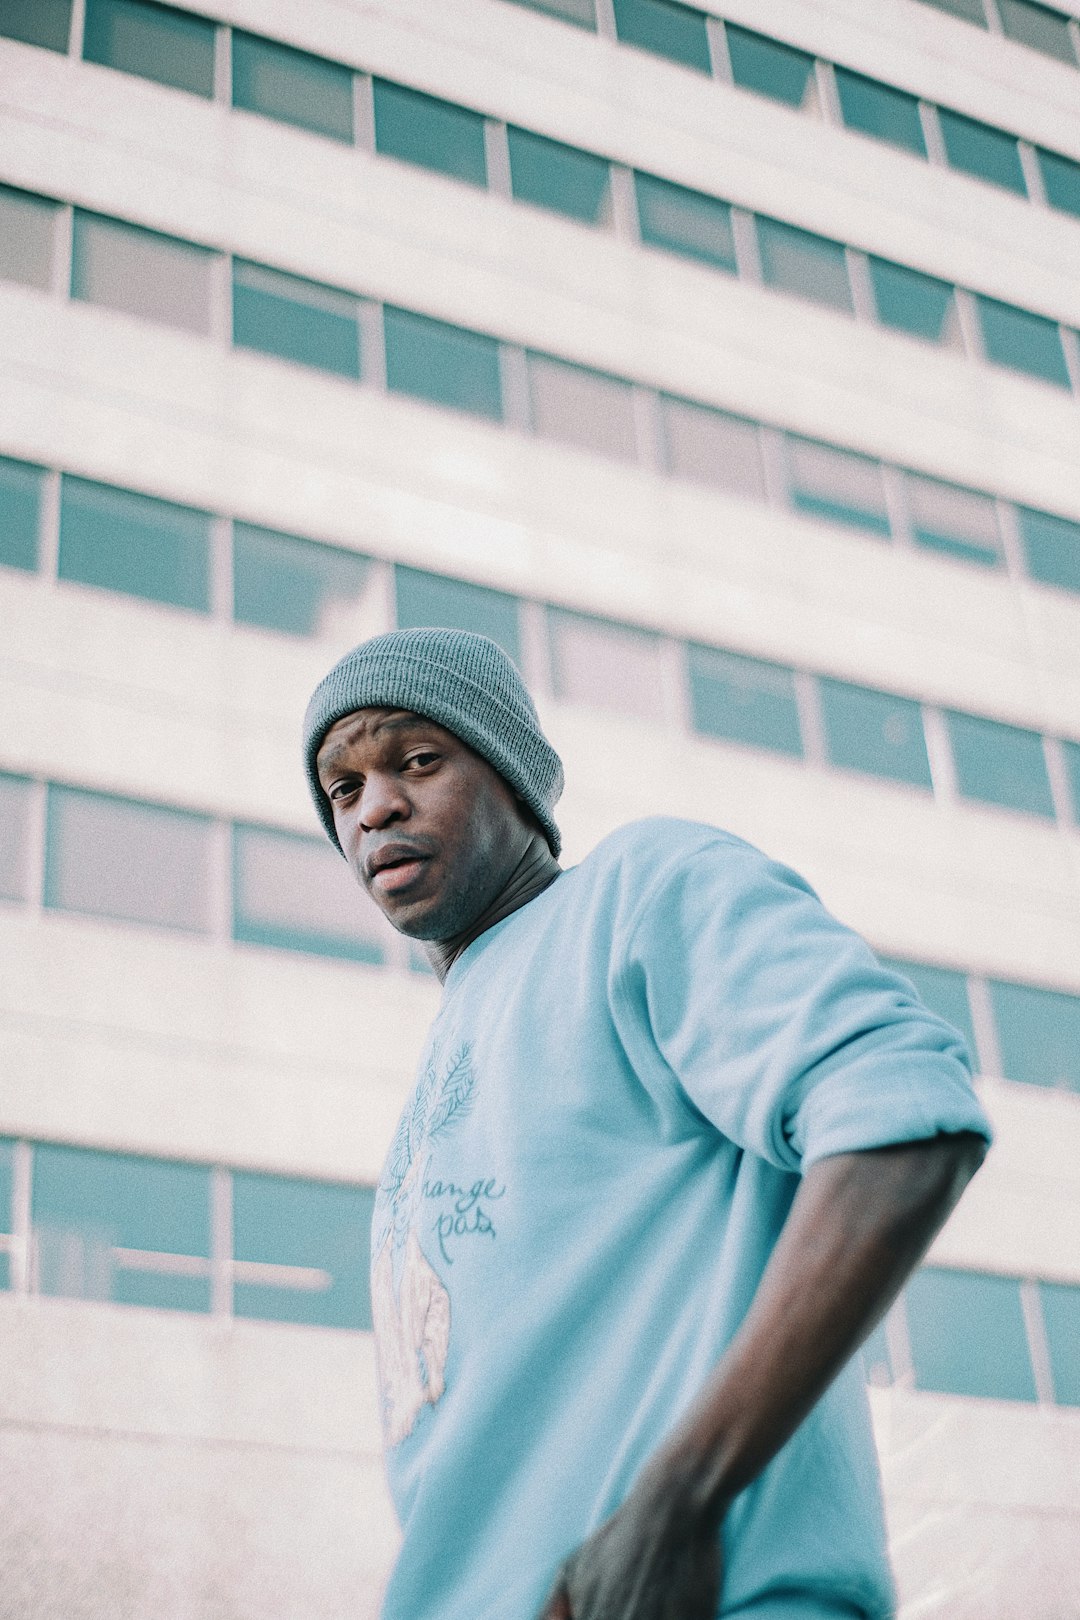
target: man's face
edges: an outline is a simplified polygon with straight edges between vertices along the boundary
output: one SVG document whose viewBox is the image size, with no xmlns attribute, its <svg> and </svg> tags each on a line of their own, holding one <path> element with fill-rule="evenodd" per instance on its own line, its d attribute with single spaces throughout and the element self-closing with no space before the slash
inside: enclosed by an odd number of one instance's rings
<svg viewBox="0 0 1080 1620">
<path fill-rule="evenodd" d="M 318 780 L 332 807 L 337 838 L 354 874 L 397 930 L 418 940 L 450 940 L 468 928 L 502 890 L 534 835 L 535 827 L 510 787 L 487 762 L 446 729 L 408 711 L 381 707 L 361 709 L 342 718 L 329 729 L 317 753 Z"/>
</svg>

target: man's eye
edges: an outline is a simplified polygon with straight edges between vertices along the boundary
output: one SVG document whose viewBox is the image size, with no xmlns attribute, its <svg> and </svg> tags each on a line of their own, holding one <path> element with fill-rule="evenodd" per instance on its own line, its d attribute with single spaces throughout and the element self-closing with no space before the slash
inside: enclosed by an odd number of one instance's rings
<svg viewBox="0 0 1080 1620">
<path fill-rule="evenodd" d="M 361 786 L 360 782 L 355 778 L 334 782 L 328 790 L 327 796 L 332 801 L 346 797 Z"/>
<path fill-rule="evenodd" d="M 424 766 L 438 760 L 439 756 L 435 751 L 424 750 L 410 756 L 407 763 L 420 766 Z"/>
</svg>

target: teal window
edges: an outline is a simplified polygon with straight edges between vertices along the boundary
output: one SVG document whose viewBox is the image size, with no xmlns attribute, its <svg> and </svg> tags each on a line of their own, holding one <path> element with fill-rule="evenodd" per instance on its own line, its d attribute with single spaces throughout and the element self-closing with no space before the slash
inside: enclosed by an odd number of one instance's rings
<svg viewBox="0 0 1080 1620">
<path fill-rule="evenodd" d="M 483 116 L 475 112 L 394 83 L 376 78 L 373 82 L 376 151 L 446 174 L 483 188 L 487 181 Z"/>
<path fill-rule="evenodd" d="M 767 285 L 849 313 L 854 311 L 844 249 L 842 245 L 784 223 L 760 216 L 757 222 L 763 279 Z"/>
<path fill-rule="evenodd" d="M 814 58 L 804 52 L 765 36 L 728 23 L 725 28 L 734 84 L 792 106 L 802 107 L 814 92 Z"/>
<path fill-rule="evenodd" d="M 384 307 L 387 383 L 391 390 L 499 421 L 503 412 L 498 341 L 489 337 L 388 305 Z"/>
<path fill-rule="evenodd" d="M 212 324 L 212 272 L 218 254 L 186 242 L 112 219 L 75 210 L 71 297 L 204 335 L 210 334 Z"/>
<path fill-rule="evenodd" d="M 87 0 L 83 51 L 84 59 L 210 98 L 214 95 L 215 25 L 209 20 L 145 0 Z"/>
<path fill-rule="evenodd" d="M 1054 1400 L 1061 1405 L 1080 1406 L 1080 1286 L 1041 1282 L 1037 1284 L 1051 1366 Z"/>
<path fill-rule="evenodd" d="M 734 494 L 757 500 L 766 499 L 766 487 L 758 425 L 753 422 L 670 396 L 660 396 L 666 467 L 672 474 L 716 487 Z"/>
<path fill-rule="evenodd" d="M 1080 743 L 1065 740 L 1060 743 L 1065 764 L 1067 781 L 1070 790 L 1073 818 L 1080 825 Z"/>
<path fill-rule="evenodd" d="M 26 778 L 0 773 L 0 899 L 16 901 L 28 899 L 30 879 L 29 866 L 32 818 L 34 810 L 34 784 Z"/>
<path fill-rule="evenodd" d="M 519 665 L 521 657 L 518 599 L 510 594 L 468 582 L 403 566 L 395 565 L 396 624 L 401 628 L 432 626 L 470 631 L 490 637 Z"/>
<path fill-rule="evenodd" d="M 958 341 L 954 288 L 949 283 L 871 255 L 868 259 L 873 294 L 879 320 L 887 326 L 936 343 L 945 343 Z"/>
<path fill-rule="evenodd" d="M 707 74 L 712 72 L 705 17 L 701 12 L 666 0 L 613 0 L 617 36 L 619 40 Z"/>
<path fill-rule="evenodd" d="M 513 0 L 513 2 L 527 8 L 594 31 L 596 27 L 595 0 Z"/>
<path fill-rule="evenodd" d="M 959 971 L 923 963 L 881 957 L 882 962 L 909 980 L 925 1006 L 942 1018 L 962 1035 L 970 1053 L 974 1056 L 977 1050 L 972 1022 L 965 974 Z"/>
<path fill-rule="evenodd" d="M 1010 1278 L 927 1267 L 920 1269 L 911 1280 L 904 1295 L 916 1388 L 952 1394 L 1034 1402 L 1036 1395 L 1018 1282 Z"/>
<path fill-rule="evenodd" d="M 1065 388 L 1071 386 L 1058 326 L 1051 320 L 982 295 L 975 296 L 987 358 L 995 363 L 1018 370 Z"/>
<path fill-rule="evenodd" d="M 1032 577 L 1042 582 L 1065 589 L 1080 592 L 1080 523 L 1050 514 L 1019 506 L 1017 513 L 1027 568 Z"/>
<path fill-rule="evenodd" d="M 42 1143 L 33 1147 L 31 1284 L 42 1294 L 207 1313 L 211 1304 L 210 1173 L 206 1167 Z"/>
<path fill-rule="evenodd" d="M 45 905 L 54 908 L 201 933 L 209 931 L 211 906 L 212 826 L 207 817 L 121 798 L 49 784 L 47 799 Z"/>
<path fill-rule="evenodd" d="M 138 494 L 64 475 L 62 479 L 58 577 L 203 613 L 209 610 L 210 570 L 210 515 Z"/>
<path fill-rule="evenodd" d="M 14 1159 L 15 1145 L 11 1140 L 0 1139 L 0 1291 L 11 1288 L 11 1251 L 15 1225 L 14 1200 Z"/>
<path fill-rule="evenodd" d="M 361 376 L 361 352 L 358 319 L 360 302 L 354 295 L 241 260 L 233 260 L 233 341 L 237 346 L 249 348 L 300 364 L 356 380 Z"/>
<path fill-rule="evenodd" d="M 1038 733 L 969 714 L 945 711 L 960 793 L 965 797 L 1048 818 L 1053 818 L 1054 808 L 1041 739 Z"/>
<path fill-rule="evenodd" d="M 687 648 L 688 672 L 693 728 L 701 734 L 801 757 L 803 750 L 793 671 L 775 664 L 703 645 L 691 644 Z"/>
<path fill-rule="evenodd" d="M 528 363 L 532 430 L 540 437 L 629 461 L 637 459 L 637 437 L 632 387 L 624 380 L 545 356 L 529 354 Z"/>
<path fill-rule="evenodd" d="M 1060 155 L 1038 148 L 1037 155 L 1043 183 L 1049 205 L 1080 217 L 1080 163 Z"/>
<path fill-rule="evenodd" d="M 1027 195 L 1017 140 L 1013 136 L 948 109 L 938 108 L 938 115 L 948 163 L 953 168 L 1003 187 L 1022 195 Z"/>
<path fill-rule="evenodd" d="M 384 961 L 387 927 L 372 900 L 364 893 L 327 840 L 264 827 L 237 824 L 233 829 L 233 936 L 237 941 L 373 964 Z"/>
<path fill-rule="evenodd" d="M 889 536 L 890 528 L 881 463 L 873 459 L 789 434 L 786 439 L 788 478 L 791 503 L 797 511 L 882 536 Z"/>
<path fill-rule="evenodd" d="M 55 223 L 59 213 L 59 205 L 53 201 L 22 190 L 0 185 L 0 278 L 47 290 L 51 283 L 55 236 Z"/>
<path fill-rule="evenodd" d="M 843 121 L 846 126 L 926 158 L 926 147 L 916 97 L 838 66 L 834 70 Z"/>
<path fill-rule="evenodd" d="M 347 143 L 353 140 L 353 75 L 350 68 L 270 40 L 236 30 L 232 34 L 232 97 L 234 105 Z"/>
<path fill-rule="evenodd" d="M 1069 33 L 1067 17 L 1059 12 L 1027 0 L 997 0 L 1004 33 L 1008 37 L 1073 66 L 1077 66 L 1077 59 Z"/>
<path fill-rule="evenodd" d="M 232 1207 L 234 1254 L 233 1308 L 235 1316 L 370 1331 L 372 1324 L 368 1281 L 373 1188 L 304 1181 L 235 1170 L 232 1174 Z"/>
<path fill-rule="evenodd" d="M 925 4 L 986 29 L 988 25 L 983 7 L 983 0 L 924 0 Z"/>
<path fill-rule="evenodd" d="M 873 1387 L 887 1387 L 893 1383 L 894 1377 L 885 1324 L 880 1322 L 862 1346 L 861 1355 L 866 1382 Z"/>
<path fill-rule="evenodd" d="M 359 633 L 358 618 L 369 581 L 369 561 L 356 553 L 237 522 L 233 530 L 233 618 L 239 622 L 298 636 L 355 638 Z"/>
<path fill-rule="evenodd" d="M 611 218 L 610 165 L 605 159 L 511 125 L 507 128 L 512 193 L 515 198 L 593 225 L 608 225 Z"/>
<path fill-rule="evenodd" d="M 643 242 L 706 263 L 734 274 L 737 267 L 730 205 L 718 199 L 641 172 L 635 172 L 634 177 L 640 235 Z"/>
<path fill-rule="evenodd" d="M 648 631 L 565 610 L 550 608 L 547 615 L 555 696 L 570 703 L 637 716 L 660 723 L 665 719 L 664 688 L 660 638 Z"/>
<path fill-rule="evenodd" d="M 990 979 L 989 990 L 1004 1075 L 1008 1079 L 1053 1089 L 1065 1089 L 1080 1092 L 1080 997 L 1037 987 Z"/>
<path fill-rule="evenodd" d="M 996 566 L 1002 562 L 1001 540 L 996 504 L 989 496 L 909 472 L 904 476 L 913 537 L 920 546 L 945 553 L 982 566 Z"/>
<path fill-rule="evenodd" d="M 823 677 L 819 682 L 828 758 L 835 765 L 931 789 L 932 783 L 919 704 L 914 701 Z"/>
<path fill-rule="evenodd" d="M 31 572 L 36 570 L 38 564 L 40 507 L 44 470 L 29 464 L 0 457 L 0 564 Z"/>
<path fill-rule="evenodd" d="M 66 53 L 68 49 L 71 20 L 71 0 L 0 0 L 0 36 L 6 37 L 60 53 Z"/>
</svg>

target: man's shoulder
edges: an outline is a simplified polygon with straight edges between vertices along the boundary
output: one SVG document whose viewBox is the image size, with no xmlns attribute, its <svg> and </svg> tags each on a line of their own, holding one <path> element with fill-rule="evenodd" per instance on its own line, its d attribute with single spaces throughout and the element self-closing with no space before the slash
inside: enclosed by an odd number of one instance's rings
<svg viewBox="0 0 1080 1620">
<path fill-rule="evenodd" d="M 680 868 L 686 862 L 706 853 L 742 852 L 762 858 L 760 851 L 728 831 L 711 824 L 667 816 L 653 816 L 631 821 L 604 837 L 582 861 L 577 870 L 598 875 L 609 869 L 631 867 L 650 875 Z"/>
</svg>

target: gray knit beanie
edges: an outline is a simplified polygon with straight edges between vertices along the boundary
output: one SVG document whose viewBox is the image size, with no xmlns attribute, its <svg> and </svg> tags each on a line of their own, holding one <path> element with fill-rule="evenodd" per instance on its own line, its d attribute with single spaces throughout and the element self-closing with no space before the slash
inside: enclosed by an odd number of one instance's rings
<svg viewBox="0 0 1080 1620">
<path fill-rule="evenodd" d="M 439 723 L 490 763 L 533 810 L 556 856 L 562 843 L 552 814 L 565 782 L 561 760 L 543 734 L 534 704 L 514 664 L 492 639 L 469 632 L 438 627 L 396 630 L 364 642 L 341 659 L 316 688 L 306 710 L 303 727 L 305 769 L 315 805 L 328 836 L 339 850 L 331 806 L 319 783 L 315 758 L 329 728 L 343 716 L 365 707 L 382 706 L 406 709 Z"/>
</svg>

